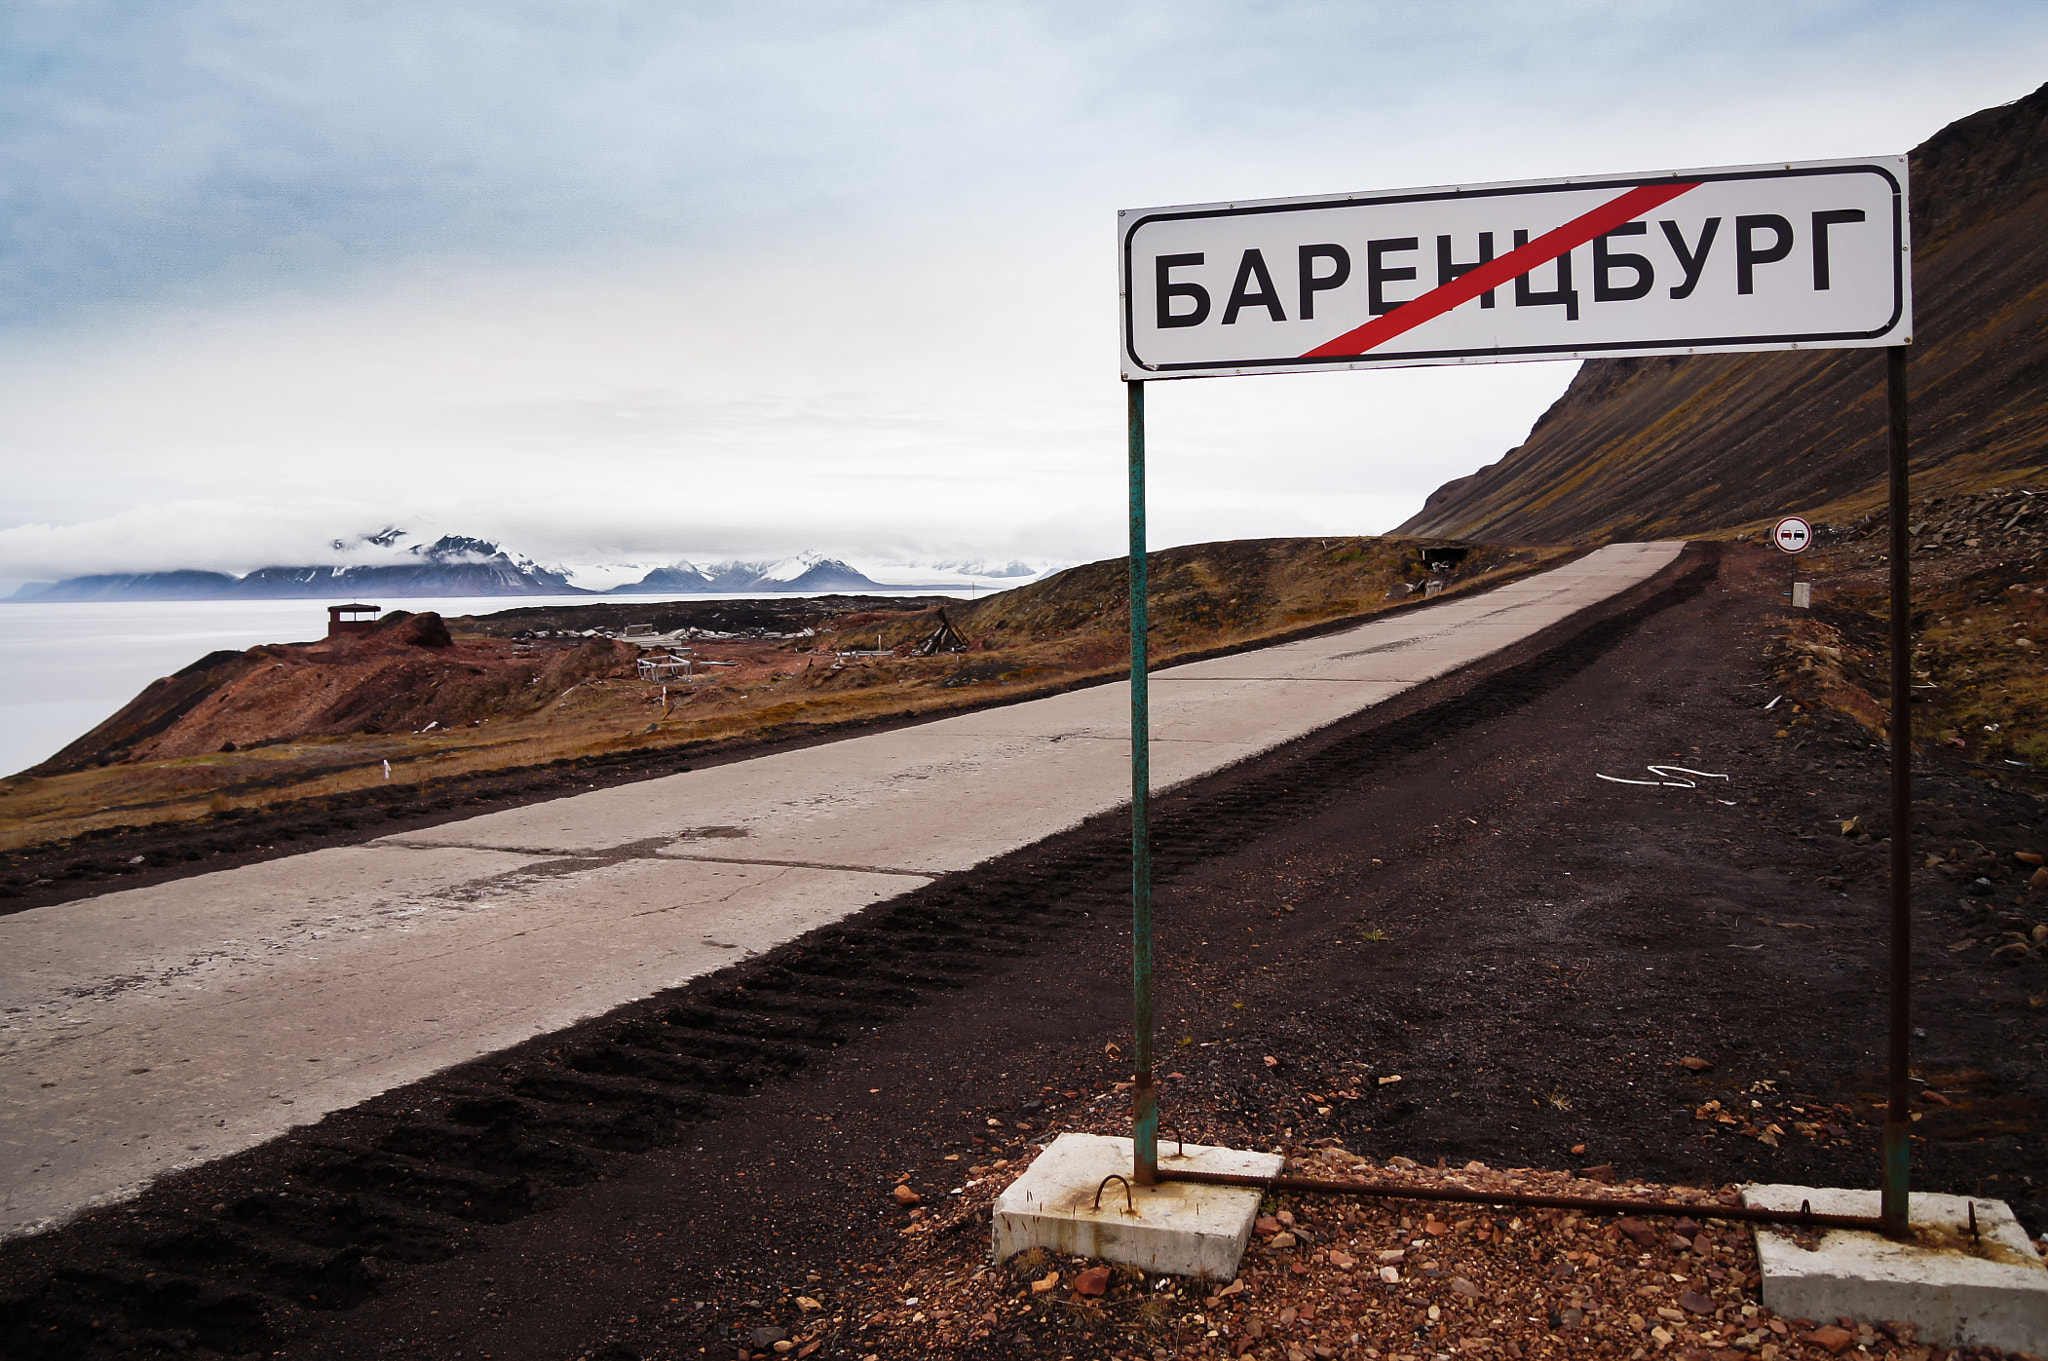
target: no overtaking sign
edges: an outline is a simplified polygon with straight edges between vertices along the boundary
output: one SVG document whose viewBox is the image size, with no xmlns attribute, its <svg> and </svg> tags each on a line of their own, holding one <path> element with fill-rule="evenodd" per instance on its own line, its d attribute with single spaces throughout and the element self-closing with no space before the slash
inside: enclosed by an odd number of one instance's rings
<svg viewBox="0 0 2048 1361">
<path fill-rule="evenodd" d="M 1538 359 L 1899 345 L 1911 341 L 1910 262 L 1903 156 L 1868 159 L 1439 188 L 1124 211 L 1119 216 L 1124 378 L 1134 380 Z"/>
<path fill-rule="evenodd" d="M 1802 553 L 1812 544 L 1812 534 L 1810 524 L 1804 518 L 1796 516 L 1786 516 L 1773 525 L 1772 542 L 1782 551 L 1793 554 Z"/>
</svg>

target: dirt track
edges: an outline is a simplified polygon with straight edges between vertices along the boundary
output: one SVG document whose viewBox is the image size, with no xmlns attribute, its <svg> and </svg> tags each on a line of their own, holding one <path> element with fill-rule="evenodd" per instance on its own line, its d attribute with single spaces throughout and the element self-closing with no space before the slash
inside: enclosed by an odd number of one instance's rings
<svg viewBox="0 0 2048 1361">
<path fill-rule="evenodd" d="M 1194 1140 L 1261 1143 L 1336 1135 L 1358 1153 L 1561 1167 L 1598 1163 L 1657 1180 L 1872 1180 L 1883 997 L 1883 850 L 1841 837 L 1840 819 L 1882 811 L 1884 756 L 1848 725 L 1781 728 L 1763 658 L 1782 574 L 1739 549 L 1715 573 L 1707 558 L 1577 627 L 1159 801 L 1160 998 L 1166 1118 Z M 166 1181 L 141 1200 L 0 1251 L 0 1348 L 9 1356 L 190 1355 L 579 1357 L 728 1355 L 754 1326 L 791 1323 L 797 1294 L 852 1305 L 914 1240 L 888 1189 L 905 1172 L 928 1194 L 1074 1120 L 1125 1074 L 1104 1046 L 1122 1041 L 1128 1002 L 1123 826 L 1113 817 L 913 893 L 709 979 L 386 1096 L 247 1154 Z M 1918 1186 L 2007 1197 L 2036 1234 L 2048 1225 L 2037 1095 L 2048 1088 L 2048 987 L 2038 961 L 1995 966 L 1980 938 L 2042 914 L 2002 883 L 1974 898 L 1931 869 L 1920 892 L 1921 1072 L 1933 1089 L 1915 1148 Z M 2004 857 L 2035 846 L 2040 804 L 1937 771 L 1922 780 L 1927 849 Z M 1658 760 L 1732 776 L 1690 789 L 1605 783 Z M 1109 1346 L 1055 1333 L 1037 1349 L 1005 1336 L 987 1355 L 1095 1355 Z M 820 1355 L 878 1351 L 849 1308 Z"/>
</svg>

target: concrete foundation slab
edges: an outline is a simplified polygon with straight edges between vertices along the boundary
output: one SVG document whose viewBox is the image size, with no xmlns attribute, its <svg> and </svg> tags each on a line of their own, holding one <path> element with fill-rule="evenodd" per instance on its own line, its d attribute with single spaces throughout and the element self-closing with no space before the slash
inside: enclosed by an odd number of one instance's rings
<svg viewBox="0 0 2048 1361">
<path fill-rule="evenodd" d="M 1102 1189 L 1099 1209 L 1093 1206 L 1103 1179 L 1112 1174 L 1130 1177 L 1133 1156 L 1131 1139 L 1072 1133 L 1060 1135 L 994 1204 L 991 1250 L 998 1263 L 1032 1247 L 1139 1267 L 1147 1271 L 1226 1281 L 1234 1279 L 1261 1201 L 1258 1190 L 1170 1182 L 1150 1187 L 1132 1186 L 1129 1210 L 1121 1182 Z M 1285 1161 L 1281 1155 L 1161 1142 L 1161 1170 L 1171 1168 L 1262 1176 L 1279 1175 Z"/>
<path fill-rule="evenodd" d="M 1910 1321 L 1918 1325 L 1917 1341 L 1940 1346 L 1987 1345 L 2010 1351 L 2048 1353 L 2048 1270 L 2004 1201 L 1914 1192 L 1909 1197 L 1909 1219 L 1915 1242 L 1895 1242 L 1870 1231 L 1829 1230 L 1811 1250 L 1801 1247 L 1791 1231 L 1759 1226 L 1757 1233 L 1764 1305 L 1782 1316 L 1829 1323 L 1842 1316 L 1867 1322 Z M 1747 1205 L 1796 1210 L 1806 1201 L 1815 1212 L 1876 1216 L 1881 1209 L 1878 1191 L 1753 1184 L 1743 1191 Z M 1974 1205 L 1978 1236 L 1973 1240 L 1968 1221 Z"/>
</svg>

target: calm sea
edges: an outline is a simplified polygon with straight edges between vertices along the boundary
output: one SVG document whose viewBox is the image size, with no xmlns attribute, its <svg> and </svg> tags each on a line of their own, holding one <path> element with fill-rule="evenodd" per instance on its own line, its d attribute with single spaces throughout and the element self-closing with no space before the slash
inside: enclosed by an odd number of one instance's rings
<svg viewBox="0 0 2048 1361">
<path fill-rule="evenodd" d="M 176 671 L 211 651 L 316 639 L 325 634 L 327 601 L 314 600 L 263 601 L 36 603 L 0 603 L 0 773 L 12 774 L 47 758 L 121 708 L 151 681 Z M 415 612 L 436 611 L 450 617 L 540 605 L 597 603 L 596 598 L 539 596 L 394 600 L 386 606 Z M 925 594 L 968 596 L 969 591 L 927 590 Z"/>
</svg>

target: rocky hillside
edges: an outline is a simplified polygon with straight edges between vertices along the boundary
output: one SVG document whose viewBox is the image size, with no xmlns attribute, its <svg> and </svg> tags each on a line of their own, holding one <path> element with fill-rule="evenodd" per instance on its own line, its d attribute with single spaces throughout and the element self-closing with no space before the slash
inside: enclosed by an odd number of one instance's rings
<svg viewBox="0 0 2048 1361">
<path fill-rule="evenodd" d="M 1909 523 L 1913 543 L 1915 742 L 1961 754 L 1987 779 L 2016 783 L 2034 794 L 2048 791 L 2048 673 L 2041 662 L 2048 645 L 2048 585 L 2044 585 L 2044 559 L 2048 559 L 2048 484 L 1914 498 Z M 1799 563 L 1799 574 L 1813 582 L 1814 610 L 1793 611 L 1776 658 L 1777 677 L 1809 711 L 1826 708 L 1850 716 L 1882 741 L 1889 696 L 1887 516 L 1824 528 Z"/>
<path fill-rule="evenodd" d="M 564 690 L 592 677 L 632 675 L 636 648 L 601 637 L 541 643 L 452 638 L 440 615 L 394 612 L 381 619 L 373 632 L 307 644 L 281 644 L 212 653 L 147 687 L 123 709 L 33 770 L 36 775 L 56 775 L 100 766 L 196 757 L 288 740 L 423 732 L 520 717 L 556 700 Z"/>
<path fill-rule="evenodd" d="M 1795 511 L 1825 519 L 1851 519 L 1881 501 L 1885 484 L 1884 366 L 1881 350 L 1590 360 L 1522 445 L 1491 466 L 1442 486 L 1398 532 L 1509 542 L 1583 542 L 1702 535 Z M 2048 457 L 2048 142 L 2048 85 L 2018 102 L 1980 112 L 1943 129 L 1910 154 L 1916 332 L 1910 374 L 1916 490 L 1964 491 L 2036 477 Z"/>
<path fill-rule="evenodd" d="M 1536 558 L 1489 547 L 1476 549 L 1390 538 L 1338 537 L 1221 541 L 1162 550 L 1148 555 L 1148 609 L 1154 658 L 1164 659 L 1184 651 L 1202 651 L 1377 610 L 1418 590 L 1434 575 L 1444 582 L 1470 581 L 1504 568 L 1529 566 Z M 946 610 L 955 627 L 982 649 L 1019 651 L 1040 644 L 1083 650 L 1093 648 L 1122 661 L 1128 650 L 1128 558 L 1112 558 L 1065 570 L 1041 581 Z M 1434 559 L 1444 565 L 1435 574 L 1427 564 Z"/>
</svg>

